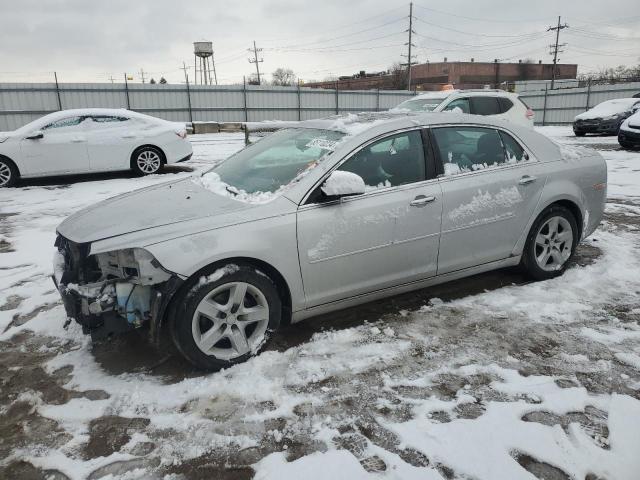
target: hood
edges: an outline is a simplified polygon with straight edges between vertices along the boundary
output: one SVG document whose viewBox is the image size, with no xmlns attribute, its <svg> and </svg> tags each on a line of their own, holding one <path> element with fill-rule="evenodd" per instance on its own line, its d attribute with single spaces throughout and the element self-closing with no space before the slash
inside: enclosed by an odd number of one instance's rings
<svg viewBox="0 0 640 480">
<path fill-rule="evenodd" d="M 621 129 L 625 130 L 631 128 L 636 129 L 640 129 L 640 111 L 639 111 L 629 117 L 625 120 L 621 126 Z"/>
<path fill-rule="evenodd" d="M 14 135 L 14 132 L 0 132 L 0 143 L 4 142 L 6 140 Z"/>
<path fill-rule="evenodd" d="M 166 183 L 123 194 L 92 205 L 67 218 L 58 226 L 57 231 L 66 238 L 77 243 L 91 242 L 158 227 L 172 225 L 224 214 L 235 213 L 256 208 L 256 205 L 242 202 L 218 195 L 187 179 Z"/>
<path fill-rule="evenodd" d="M 624 98 L 622 99 L 610 100 L 599 104 L 587 111 L 580 114 L 576 115 L 575 120 L 598 119 L 614 116 L 621 116 L 630 112 L 636 102 L 637 104 L 637 99 L 628 99 Z"/>
</svg>

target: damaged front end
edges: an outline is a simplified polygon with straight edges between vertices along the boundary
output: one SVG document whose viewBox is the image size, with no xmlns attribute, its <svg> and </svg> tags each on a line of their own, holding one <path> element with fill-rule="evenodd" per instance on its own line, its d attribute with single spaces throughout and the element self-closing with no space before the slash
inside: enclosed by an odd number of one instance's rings
<svg viewBox="0 0 640 480">
<path fill-rule="evenodd" d="M 160 324 L 165 314 L 169 301 L 182 283 L 178 276 L 164 269 L 156 259 L 146 250 L 139 248 L 126 249 L 90 255 L 90 244 L 77 244 L 58 234 L 55 244 L 57 248 L 54 260 L 54 271 L 53 280 L 62 297 L 67 316 L 82 325 L 84 334 L 91 334 L 93 340 L 108 338 L 112 335 L 148 325 L 152 340 L 157 341 Z"/>
</svg>

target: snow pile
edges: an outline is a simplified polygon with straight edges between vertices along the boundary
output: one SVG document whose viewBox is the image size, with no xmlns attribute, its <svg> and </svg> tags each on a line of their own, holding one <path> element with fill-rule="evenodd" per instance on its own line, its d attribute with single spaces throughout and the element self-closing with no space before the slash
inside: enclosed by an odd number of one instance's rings
<svg viewBox="0 0 640 480">
<path fill-rule="evenodd" d="M 350 113 L 342 117 L 336 119 L 332 123 L 329 128 L 335 130 L 343 132 L 350 136 L 354 136 L 379 124 L 384 123 L 385 119 L 380 119 L 372 121 L 364 121 L 356 114 Z"/>
<path fill-rule="evenodd" d="M 583 120 L 601 118 L 617 115 L 630 110 L 636 103 L 640 102 L 640 100 L 636 98 L 623 98 L 619 99 L 609 100 L 595 106 L 586 112 L 576 115 L 575 120 Z"/>
</svg>

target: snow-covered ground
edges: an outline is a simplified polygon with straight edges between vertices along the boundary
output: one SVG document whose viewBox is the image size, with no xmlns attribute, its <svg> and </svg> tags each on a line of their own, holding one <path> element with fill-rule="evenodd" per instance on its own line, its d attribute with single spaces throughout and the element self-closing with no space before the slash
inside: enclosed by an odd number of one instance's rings
<svg viewBox="0 0 640 480">
<path fill-rule="evenodd" d="M 574 138 L 569 127 L 544 127 L 539 130 L 562 143 L 588 145 L 601 151 L 609 165 L 607 217 L 596 233 L 579 247 L 575 262 L 562 278 L 532 284 L 515 272 L 501 271 L 372 304 L 293 326 L 283 332 L 270 350 L 244 364 L 214 374 L 197 373 L 181 362 L 167 343 L 155 351 L 136 335 L 93 347 L 76 324 L 63 329 L 65 314 L 50 279 L 55 226 L 66 216 L 95 201 L 147 185 L 190 174 L 182 171 L 140 179 L 116 175 L 70 184 L 39 183 L 0 192 L 0 464 L 0 478 L 19 478 L 49 474 L 56 478 L 179 478 L 336 479 L 379 478 L 402 479 L 638 479 L 640 464 L 640 154 L 619 150 L 615 137 Z M 242 148 L 242 134 L 192 135 L 194 158 L 187 164 L 198 171 Z"/>
</svg>

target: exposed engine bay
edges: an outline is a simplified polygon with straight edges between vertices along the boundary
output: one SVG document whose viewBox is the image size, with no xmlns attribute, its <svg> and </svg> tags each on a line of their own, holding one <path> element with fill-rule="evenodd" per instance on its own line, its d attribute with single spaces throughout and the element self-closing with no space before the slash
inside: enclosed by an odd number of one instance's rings
<svg viewBox="0 0 640 480">
<path fill-rule="evenodd" d="M 68 319 L 72 319 L 82 325 L 84 333 L 90 333 L 93 339 L 99 339 L 148 324 L 154 338 L 169 300 L 182 282 L 176 275 L 163 269 L 157 260 L 146 250 L 139 248 L 126 249 L 90 255 L 90 244 L 75 244 L 58 234 L 56 242 L 57 251 L 55 255 L 53 280 L 62 296 Z"/>
</svg>

